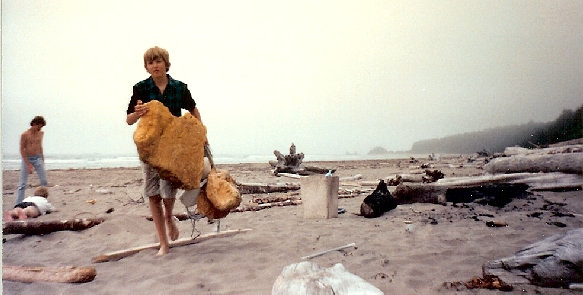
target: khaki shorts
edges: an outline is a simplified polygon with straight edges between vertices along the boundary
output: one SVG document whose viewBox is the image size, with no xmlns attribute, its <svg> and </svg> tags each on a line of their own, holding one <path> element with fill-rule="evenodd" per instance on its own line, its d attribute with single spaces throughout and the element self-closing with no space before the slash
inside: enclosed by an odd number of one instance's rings
<svg viewBox="0 0 583 295">
<path fill-rule="evenodd" d="M 144 196 L 150 198 L 148 197 L 159 195 L 165 199 L 171 198 L 175 198 L 177 191 L 177 189 L 171 187 L 170 183 L 168 181 L 161 179 L 157 171 L 153 167 L 146 163 L 141 162 L 144 179 Z"/>
</svg>

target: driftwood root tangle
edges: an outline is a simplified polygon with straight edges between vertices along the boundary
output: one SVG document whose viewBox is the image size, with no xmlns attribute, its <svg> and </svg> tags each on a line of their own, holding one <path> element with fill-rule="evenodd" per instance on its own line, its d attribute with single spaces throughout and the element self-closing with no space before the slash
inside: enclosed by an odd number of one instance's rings
<svg viewBox="0 0 583 295">
<path fill-rule="evenodd" d="M 34 282 L 50 282 L 73 283 L 79 283 L 90 282 L 95 278 L 97 273 L 95 267 L 76 267 L 72 266 L 54 267 L 32 267 L 12 266 L 2 265 L 2 279 L 5 280 L 29 283 Z"/>
<path fill-rule="evenodd" d="M 14 234 L 37 235 L 52 233 L 56 231 L 63 231 L 67 230 L 74 231 L 84 230 L 104 222 L 104 218 L 84 218 L 82 219 L 74 219 L 55 221 L 34 221 L 30 220 L 18 221 L 9 221 L 3 223 L 3 235 Z"/>
<path fill-rule="evenodd" d="M 373 193 L 366 197 L 361 205 L 360 210 L 361 215 L 368 218 L 373 218 L 378 217 L 382 215 L 386 212 L 396 208 L 397 207 L 397 203 L 390 193 L 384 180 L 380 180 L 379 184 Z"/>
</svg>

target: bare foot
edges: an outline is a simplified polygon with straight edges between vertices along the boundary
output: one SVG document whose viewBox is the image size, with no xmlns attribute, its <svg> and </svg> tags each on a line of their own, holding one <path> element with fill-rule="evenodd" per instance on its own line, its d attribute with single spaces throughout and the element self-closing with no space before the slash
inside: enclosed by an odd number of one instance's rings
<svg viewBox="0 0 583 295">
<path fill-rule="evenodd" d="M 176 225 L 177 218 L 173 216 L 169 219 L 167 219 L 167 224 L 168 234 L 171 241 L 174 241 L 178 239 L 179 235 L 179 231 Z"/>
<path fill-rule="evenodd" d="M 4 214 L 4 219 L 7 221 L 13 221 L 13 218 L 11 213 L 7 211 Z"/>
<path fill-rule="evenodd" d="M 157 254 L 155 255 L 158 256 L 163 256 L 169 253 L 169 247 L 167 246 L 160 246 L 160 248 Z"/>
</svg>

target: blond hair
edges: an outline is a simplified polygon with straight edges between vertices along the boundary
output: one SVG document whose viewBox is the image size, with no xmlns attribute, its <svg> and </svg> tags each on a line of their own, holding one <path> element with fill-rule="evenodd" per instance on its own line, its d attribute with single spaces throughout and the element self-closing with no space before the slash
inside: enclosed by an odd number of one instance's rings
<svg viewBox="0 0 583 295">
<path fill-rule="evenodd" d="M 147 64 L 157 59 L 157 58 L 161 58 L 165 63 L 166 67 L 166 72 L 168 72 L 171 64 L 169 59 L 169 55 L 168 51 L 164 49 L 157 46 L 154 47 L 149 49 L 144 53 L 144 66 L 147 70 Z"/>
<path fill-rule="evenodd" d="M 48 198 L 48 189 L 46 187 L 42 186 L 41 186 L 37 188 L 36 189 L 34 193 L 35 196 L 40 196 L 46 198 Z"/>
</svg>

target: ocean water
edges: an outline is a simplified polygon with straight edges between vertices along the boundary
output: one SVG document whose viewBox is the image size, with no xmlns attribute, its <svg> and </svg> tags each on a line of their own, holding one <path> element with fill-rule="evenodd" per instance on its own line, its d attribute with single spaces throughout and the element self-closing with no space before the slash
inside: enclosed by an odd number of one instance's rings
<svg viewBox="0 0 583 295">
<path fill-rule="evenodd" d="M 45 155 L 45 167 L 47 170 L 68 169 L 90 169 L 109 168 L 132 167 L 139 167 L 140 163 L 137 155 L 115 155 L 93 154 L 67 155 L 51 155 Z M 394 159 L 414 157 L 424 157 L 427 155 L 412 155 L 404 153 L 390 153 L 381 155 L 356 155 L 352 154 L 340 155 L 304 155 L 304 161 L 329 161 L 352 160 L 371 160 Z M 260 163 L 267 163 L 272 160 L 277 160 L 273 154 L 256 155 L 214 154 L 213 159 L 216 164 Z M 20 155 L 2 155 L 2 170 L 19 170 L 21 163 Z"/>
</svg>

